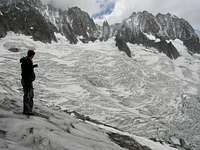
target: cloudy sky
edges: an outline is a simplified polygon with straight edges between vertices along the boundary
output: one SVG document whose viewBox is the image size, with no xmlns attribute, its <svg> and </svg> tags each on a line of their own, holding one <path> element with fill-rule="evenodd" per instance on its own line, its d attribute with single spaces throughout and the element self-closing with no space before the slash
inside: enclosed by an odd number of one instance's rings
<svg viewBox="0 0 200 150">
<path fill-rule="evenodd" d="M 176 16 L 181 17 L 189 21 L 193 26 L 194 27 L 200 29 L 200 0 L 147 0 L 42 0 L 45 2 L 49 2 L 53 3 L 56 7 L 63 8 L 68 8 L 73 6 L 77 6 L 88 12 L 94 19 L 95 17 L 96 22 L 101 23 L 102 20 L 107 19 L 110 24 L 113 23 L 120 22 L 124 19 L 131 15 L 132 11 L 141 11 L 145 10 L 149 11 L 154 14 L 157 14 L 158 12 L 175 14 Z"/>
</svg>

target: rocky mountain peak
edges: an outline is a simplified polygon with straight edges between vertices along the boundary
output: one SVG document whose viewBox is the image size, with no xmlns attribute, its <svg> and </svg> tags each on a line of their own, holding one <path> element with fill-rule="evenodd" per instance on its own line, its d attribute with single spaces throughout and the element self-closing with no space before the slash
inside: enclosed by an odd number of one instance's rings
<svg viewBox="0 0 200 150">
<path fill-rule="evenodd" d="M 157 22 L 160 27 L 159 36 L 171 39 L 176 39 L 176 38 L 181 40 L 185 40 L 193 38 L 197 38 L 197 36 L 194 31 L 193 27 L 185 20 L 183 18 L 179 18 L 176 16 L 169 14 L 159 14 L 155 16 L 157 17 L 156 18 Z"/>
<path fill-rule="evenodd" d="M 146 11 L 141 12 L 135 13 L 134 13 L 130 16 L 128 20 L 125 21 L 126 25 L 127 26 L 131 28 L 135 34 L 137 34 L 141 32 L 150 33 L 155 33 L 159 32 L 159 28 L 160 29 L 157 23 L 156 24 L 156 20 L 154 16 L 150 13 Z"/>
<path fill-rule="evenodd" d="M 70 8 L 67 10 L 61 10 L 56 8 L 49 4 L 45 5 L 39 0 L 1 0 L 0 5 L 0 9 L 1 13 L 0 18 L 0 37 L 4 37 L 8 31 L 13 31 L 17 33 L 22 33 L 26 35 L 32 35 L 34 40 L 39 40 L 45 42 L 51 42 L 52 40 L 56 41 L 56 36 L 55 38 L 54 32 L 58 32 L 65 36 L 71 43 L 77 43 L 77 38 L 82 37 L 79 39 L 85 42 L 92 41 L 96 40 L 98 35 L 96 26 L 92 18 L 88 14 L 77 7 Z"/>
<path fill-rule="evenodd" d="M 0 36 L 2 37 L 6 35 L 7 31 L 12 31 L 18 33 L 22 33 L 26 35 L 32 35 L 33 39 L 35 40 L 39 40 L 45 42 L 51 42 L 52 40 L 56 40 L 55 36 L 54 35 L 54 28 L 51 23 L 47 22 L 44 18 L 40 12 L 37 7 L 41 4 L 39 0 L 28 0 L 30 1 L 22 0 L 11 0 L 6 3 L 1 3 L 0 8 L 1 13 L 0 18 Z"/>
<path fill-rule="evenodd" d="M 102 41 L 107 41 L 109 39 L 111 30 L 110 27 L 110 26 L 107 21 L 106 19 L 103 23 L 102 34 L 101 38 L 99 39 Z"/>
<path fill-rule="evenodd" d="M 142 11 L 144 12 L 133 12 L 131 16 L 122 23 L 120 30 L 117 31 L 121 34 L 117 34 L 121 36 L 117 38 L 123 39 L 128 42 L 142 44 L 149 46 L 156 47 L 159 51 L 166 52 L 166 46 L 170 49 L 172 49 L 168 51 L 175 51 L 176 49 L 174 46 L 167 44 L 166 40 L 171 40 L 178 39 L 182 40 L 185 45 L 188 49 L 189 53 L 200 53 L 200 46 L 199 39 L 192 26 L 185 20 L 169 13 L 165 14 L 160 13 L 155 16 L 147 11 Z M 177 51 L 172 55 L 167 52 L 167 55 L 171 58 L 177 58 L 179 55 Z M 147 37 L 145 36 L 148 35 L 154 36 L 154 38 L 160 39 L 157 42 L 153 41 Z"/>
<path fill-rule="evenodd" d="M 76 35 L 83 36 L 82 41 L 85 42 L 90 40 L 94 40 L 96 39 L 96 35 L 97 29 L 95 24 L 92 18 L 90 18 L 89 14 L 81 10 L 80 8 L 76 7 L 72 7 L 67 10 L 67 15 L 72 28 Z"/>
</svg>

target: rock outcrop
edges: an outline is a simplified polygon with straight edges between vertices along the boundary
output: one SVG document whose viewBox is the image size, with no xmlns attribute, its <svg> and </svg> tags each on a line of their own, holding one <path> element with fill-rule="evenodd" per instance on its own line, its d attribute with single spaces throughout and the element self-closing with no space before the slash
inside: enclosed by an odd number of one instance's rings
<svg viewBox="0 0 200 150">
<path fill-rule="evenodd" d="M 191 25 L 185 20 L 169 14 L 163 15 L 165 14 L 158 14 L 157 16 L 153 16 L 150 12 L 144 11 L 142 12 L 134 13 L 126 20 L 122 23 L 121 28 L 117 31 L 119 32 L 122 39 L 127 42 L 135 43 L 157 48 L 160 52 L 163 52 L 172 59 L 176 59 L 180 55 L 172 43 L 168 42 L 167 41 L 167 40 L 171 40 L 178 39 L 182 40 L 185 45 L 190 53 L 200 53 L 200 46 L 199 39 L 197 35 Z M 148 34 L 153 36 L 158 39 L 159 39 L 159 41 L 155 41 L 147 37 Z"/>
<path fill-rule="evenodd" d="M 110 25 L 111 30 L 110 28 L 111 32 L 110 36 L 112 36 L 110 37 L 116 36 L 118 32 L 121 28 L 122 27 L 122 23 L 117 23 Z"/>
<path fill-rule="evenodd" d="M 178 39 L 182 40 L 184 44 L 188 49 L 189 53 L 200 53 L 200 47 L 199 38 L 192 26 L 185 20 L 181 18 L 179 18 L 168 13 L 169 14 L 164 15 L 162 14 L 158 14 L 156 17 L 156 19 L 160 27 L 159 33 L 157 35 L 167 39 Z"/>
<path fill-rule="evenodd" d="M 71 7 L 66 13 L 68 17 L 68 20 L 71 25 L 72 29 L 76 35 L 81 36 L 83 37 L 81 39 L 83 42 L 94 41 L 97 39 L 96 33 L 97 35 L 97 29 L 95 24 L 92 18 L 85 12 L 80 9 L 81 8 L 75 7 Z"/>
<path fill-rule="evenodd" d="M 2 2 L 0 6 L 0 12 L 1 10 L 0 17 L 0 36 L 3 37 L 6 35 L 7 31 L 12 31 L 18 33 L 22 33 L 26 35 L 30 35 L 32 36 L 34 40 L 38 40 L 44 42 L 51 42 L 52 40 L 56 41 L 55 34 L 54 36 L 54 31 L 56 31 L 55 27 L 49 22 L 47 22 L 43 16 L 41 14 L 36 7 L 38 3 L 38 1 L 30 0 L 31 1 L 21 0 L 16 0 L 14 1 L 9 1 L 4 3 Z M 33 4 L 34 2 L 35 6 Z"/>
<path fill-rule="evenodd" d="M 120 51 L 122 51 L 126 53 L 128 57 L 131 57 L 131 52 L 127 44 L 126 43 L 125 39 L 124 38 L 120 36 L 120 32 L 118 32 L 117 36 L 116 34 L 115 42 L 116 40 L 116 45 Z"/>
<path fill-rule="evenodd" d="M 97 39 L 98 35 L 96 26 L 92 18 L 88 14 L 77 7 L 69 8 L 68 10 L 64 10 L 58 9 L 50 5 L 45 5 L 39 0 L 14 0 L 10 1 L 2 0 L 0 3 L 0 37 L 4 37 L 8 31 L 12 31 L 18 33 L 22 33 L 26 35 L 31 35 L 34 40 L 38 40 L 43 42 L 47 42 L 56 41 L 56 36 L 55 38 L 54 32 L 60 33 L 68 39 L 73 44 L 77 43 L 79 38 L 83 42 L 94 41 Z"/>
<path fill-rule="evenodd" d="M 103 24 L 102 31 L 102 35 L 100 39 L 102 41 L 107 41 L 108 40 L 110 36 L 110 31 L 111 33 L 110 28 L 110 26 L 107 21 L 104 21 Z"/>
<path fill-rule="evenodd" d="M 181 18 L 179 18 L 168 13 L 169 14 L 159 14 L 161 13 L 157 14 L 155 18 L 160 28 L 158 33 L 155 32 L 157 35 L 163 38 L 170 39 L 179 39 L 183 41 L 186 40 L 194 38 L 198 38 L 194 30 L 190 24 L 185 20 Z"/>
<path fill-rule="evenodd" d="M 45 18 L 45 19 L 52 23 L 56 28 L 57 32 L 61 33 L 64 36 L 68 39 L 71 44 L 76 44 L 78 42 L 77 37 L 74 31 L 73 30 L 68 18 L 67 11 L 67 10 L 64 11 L 60 9 L 58 9 L 50 5 L 44 5 L 42 9 L 41 10 L 40 9 L 41 15 L 42 13 Z"/>
</svg>

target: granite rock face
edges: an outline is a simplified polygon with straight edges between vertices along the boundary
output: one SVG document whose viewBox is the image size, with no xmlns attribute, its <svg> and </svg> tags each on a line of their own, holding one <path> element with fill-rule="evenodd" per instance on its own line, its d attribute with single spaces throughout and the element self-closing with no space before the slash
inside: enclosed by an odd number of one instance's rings
<svg viewBox="0 0 200 150">
<path fill-rule="evenodd" d="M 130 49 L 127 44 L 125 40 L 121 35 L 120 37 L 120 32 L 118 32 L 115 39 L 116 43 L 116 45 L 120 51 L 122 51 L 126 53 L 128 57 L 131 57 L 131 53 Z"/>
<path fill-rule="evenodd" d="M 52 40 L 56 41 L 55 34 L 54 36 L 54 31 L 56 31 L 55 27 L 49 22 L 48 23 L 38 10 L 36 6 L 37 4 L 39 5 L 38 1 L 31 0 L 29 1 L 21 0 L 17 0 L 13 1 L 10 1 L 6 3 L 6 2 L 1 3 L 0 8 L 1 13 L 0 18 L 0 36 L 3 37 L 6 35 L 7 31 L 12 31 L 18 33 L 22 33 L 26 35 L 30 35 L 32 36 L 34 40 L 38 40 L 44 42 L 51 42 Z"/>
<path fill-rule="evenodd" d="M 68 39 L 71 43 L 76 44 L 79 38 L 82 42 L 95 41 L 98 37 L 96 25 L 91 17 L 88 14 L 77 7 L 70 8 L 67 10 L 62 10 L 54 7 L 50 5 L 45 5 L 39 0 L 14 0 L 10 1 L 2 0 L 0 3 L 0 37 L 4 37 L 8 31 L 12 31 L 18 33 L 22 33 L 26 35 L 31 35 L 34 40 L 38 40 L 43 42 L 47 42 L 56 41 L 56 36 L 55 38 L 54 32 L 60 33 Z"/>
<path fill-rule="evenodd" d="M 167 39 L 178 39 L 182 40 L 184 44 L 188 49 L 189 52 L 192 53 L 200 53 L 200 47 L 199 38 L 192 26 L 185 20 L 181 18 L 179 18 L 168 13 L 167 15 L 159 14 L 156 17 L 156 18 L 161 28 L 158 34 L 158 36 L 160 36 Z"/>
<path fill-rule="evenodd" d="M 80 39 L 84 42 L 93 41 L 95 41 L 97 38 L 96 34 L 97 30 L 96 26 L 92 18 L 85 12 L 80 9 L 81 8 L 75 7 L 71 7 L 67 12 L 68 19 L 71 25 L 72 29 L 76 35 L 81 36 L 82 36 L 82 39 Z"/>
<path fill-rule="evenodd" d="M 150 13 L 146 11 L 142 11 L 144 12 L 133 13 L 128 19 L 123 22 L 120 29 L 118 30 L 119 34 L 124 41 L 133 43 L 142 44 L 145 46 L 155 47 L 157 49 L 161 52 L 163 52 L 172 59 L 175 59 L 180 56 L 180 55 L 176 49 L 171 42 L 168 42 L 168 40 L 180 39 L 188 49 L 189 54 L 190 53 L 200 53 L 200 46 L 199 39 L 197 35 L 191 25 L 185 20 L 181 18 L 179 18 L 170 14 L 159 14 L 155 16 Z M 156 41 L 148 38 L 146 35 L 150 35 L 160 40 Z"/>
<path fill-rule="evenodd" d="M 109 39 L 111 31 L 110 26 L 107 21 L 105 21 L 103 22 L 102 35 L 100 39 L 102 41 L 107 41 Z"/>
<path fill-rule="evenodd" d="M 122 23 L 117 23 L 110 25 L 111 30 L 110 28 L 111 32 L 110 36 L 111 34 L 111 37 L 116 36 L 118 32 L 121 28 L 122 27 Z"/>
<path fill-rule="evenodd" d="M 194 30 L 190 24 L 185 20 L 181 18 L 179 18 L 168 13 L 169 14 L 157 14 L 156 17 L 155 17 L 160 28 L 159 33 L 157 33 L 159 36 L 164 37 L 168 39 L 179 39 L 184 41 L 185 40 L 191 39 L 193 38 L 197 38 L 197 36 Z"/>
<path fill-rule="evenodd" d="M 67 10 L 64 11 L 60 9 L 58 9 L 50 5 L 43 5 L 42 9 L 40 11 L 42 15 L 43 13 L 43 15 L 47 21 L 51 22 L 55 27 L 57 32 L 60 33 L 68 39 L 71 44 L 76 44 L 78 41 L 76 37 L 76 35 L 72 28 L 68 19 Z"/>
<path fill-rule="evenodd" d="M 152 14 L 146 11 L 142 12 L 134 13 L 133 12 L 129 19 L 125 21 L 126 26 L 129 27 L 127 26 L 131 27 L 131 31 L 134 32 L 135 35 L 139 34 L 140 32 L 151 33 L 155 33 L 159 32 L 159 28 L 160 30 L 158 23 L 157 25 L 156 19 Z"/>
</svg>

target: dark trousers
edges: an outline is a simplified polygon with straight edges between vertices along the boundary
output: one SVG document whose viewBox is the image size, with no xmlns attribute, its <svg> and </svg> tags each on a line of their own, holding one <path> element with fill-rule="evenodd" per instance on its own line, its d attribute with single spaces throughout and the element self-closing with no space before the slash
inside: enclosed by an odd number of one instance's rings
<svg viewBox="0 0 200 150">
<path fill-rule="evenodd" d="M 26 84 L 22 78 L 21 83 L 23 87 L 24 96 L 23 97 L 23 113 L 26 114 L 32 113 L 33 106 L 34 102 L 33 104 L 34 91 L 32 83 L 30 84 Z"/>
</svg>

